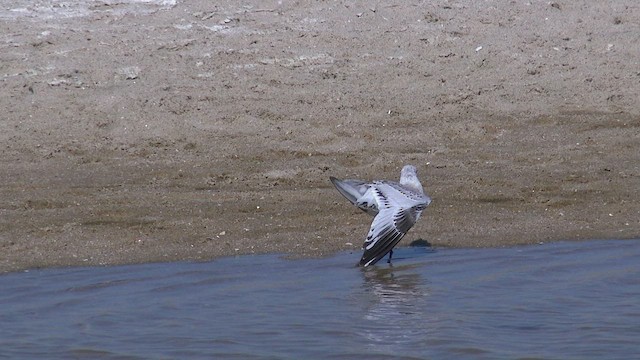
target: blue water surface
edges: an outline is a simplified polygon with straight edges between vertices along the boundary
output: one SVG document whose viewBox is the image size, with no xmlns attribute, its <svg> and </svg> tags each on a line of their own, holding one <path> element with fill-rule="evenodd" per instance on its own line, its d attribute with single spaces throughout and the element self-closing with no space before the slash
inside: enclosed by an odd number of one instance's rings
<svg viewBox="0 0 640 360">
<path fill-rule="evenodd" d="M 275 255 L 231 257 L 204 263 L 174 263 L 37 270 L 0 275 L 0 358 L 95 359 L 187 359 L 191 358 L 260 359 L 385 359 L 389 358 L 524 359 L 625 359 L 640 358 L 640 240 L 616 241 L 565 242 L 496 249 L 459 249 L 397 248 L 392 266 L 383 262 L 366 269 L 354 267 L 360 253 L 343 253 L 327 259 L 288 260 Z"/>
</svg>

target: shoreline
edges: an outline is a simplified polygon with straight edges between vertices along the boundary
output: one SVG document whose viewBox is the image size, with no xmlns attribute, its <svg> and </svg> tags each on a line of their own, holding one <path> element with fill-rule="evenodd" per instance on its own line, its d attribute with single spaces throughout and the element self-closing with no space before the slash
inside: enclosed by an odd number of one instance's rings
<svg viewBox="0 0 640 360">
<path fill-rule="evenodd" d="M 150 264 L 164 264 L 185 262 L 190 263 L 201 263 L 214 262 L 220 259 L 240 257 L 243 256 L 262 256 L 267 255 L 278 256 L 284 260 L 321 259 L 339 255 L 341 253 L 346 253 L 353 254 L 353 264 L 357 264 L 361 254 L 361 249 L 339 249 L 331 252 L 317 255 L 303 255 L 292 253 L 270 252 L 235 254 L 222 254 L 209 258 L 200 258 L 178 257 L 174 259 L 151 261 L 145 260 L 129 262 L 105 264 L 96 264 L 83 259 L 78 263 L 71 263 L 51 264 L 43 266 L 4 269 L 0 272 L 0 276 L 16 273 L 46 270 L 60 270 L 76 268 L 99 267 L 132 266 Z M 517 243 L 504 244 L 492 246 L 478 247 L 469 246 L 423 245 L 422 243 L 423 239 L 417 239 L 408 243 L 403 242 L 395 248 L 419 248 L 432 249 L 428 251 L 436 251 L 439 249 L 472 249 L 480 250 L 485 249 L 499 249 L 525 246 L 524 247 L 548 245 L 555 243 L 580 242 L 600 242 L 637 241 L 640 239 L 634 238 L 626 239 L 584 239 L 562 240 L 552 240 L 547 242 Z M 386 265 L 386 262 L 382 261 L 375 266 Z M 412 244 L 417 242 L 417 246 Z"/>
</svg>

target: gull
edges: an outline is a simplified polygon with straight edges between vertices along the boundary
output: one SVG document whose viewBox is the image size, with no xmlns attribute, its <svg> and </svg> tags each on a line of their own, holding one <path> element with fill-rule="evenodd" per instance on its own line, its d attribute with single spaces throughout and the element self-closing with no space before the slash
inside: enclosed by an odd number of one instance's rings
<svg viewBox="0 0 640 360">
<path fill-rule="evenodd" d="M 389 252 L 388 264 L 390 263 L 394 247 L 404 236 L 419 218 L 423 210 L 430 204 L 431 200 L 429 196 L 425 194 L 422 185 L 417 176 L 417 169 L 411 165 L 405 165 L 402 170 L 399 182 L 380 180 L 368 183 L 360 180 L 341 180 L 334 177 L 329 178 L 340 193 L 360 209 L 374 217 L 369 231 L 363 245 L 364 253 L 358 265 L 365 267 L 376 263 Z"/>
</svg>

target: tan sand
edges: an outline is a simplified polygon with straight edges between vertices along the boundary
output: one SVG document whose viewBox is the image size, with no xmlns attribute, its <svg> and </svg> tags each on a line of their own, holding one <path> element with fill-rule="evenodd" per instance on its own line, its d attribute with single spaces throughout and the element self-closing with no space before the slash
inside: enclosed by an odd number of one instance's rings
<svg viewBox="0 0 640 360">
<path fill-rule="evenodd" d="M 634 0 L 604 1 L 434 1 L 422 2 L 250 1 L 219 4 L 198 0 L 165 7 L 145 5 L 133 10 L 122 3 L 94 5 L 85 15 L 60 18 L 33 16 L 0 17 L 0 145 L 0 272 L 37 267 L 212 259 L 219 256 L 273 252 L 305 256 L 323 256 L 352 248 L 356 262 L 371 219 L 347 203 L 327 178 L 395 179 L 404 164 L 415 164 L 433 202 L 400 245 L 423 239 L 437 246 L 500 246 L 562 240 L 636 238 L 640 236 L 640 88 L 639 3 Z"/>
</svg>

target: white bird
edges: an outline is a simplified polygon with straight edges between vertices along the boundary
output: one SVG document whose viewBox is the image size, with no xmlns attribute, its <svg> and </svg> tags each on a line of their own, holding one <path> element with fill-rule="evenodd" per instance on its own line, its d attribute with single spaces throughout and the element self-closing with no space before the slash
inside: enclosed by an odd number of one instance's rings
<svg viewBox="0 0 640 360">
<path fill-rule="evenodd" d="M 429 196 L 425 194 L 422 185 L 417 176 L 417 169 L 411 165 L 405 165 L 402 170 L 399 183 L 390 181 L 374 181 L 370 183 L 358 180 L 340 180 L 334 177 L 329 178 L 340 193 L 356 206 L 374 217 L 366 239 L 363 245 L 364 253 L 359 263 L 363 267 L 375 264 L 388 253 L 390 263 L 395 245 L 399 242 L 419 218 L 423 210 L 430 204 L 431 200 Z"/>
</svg>

